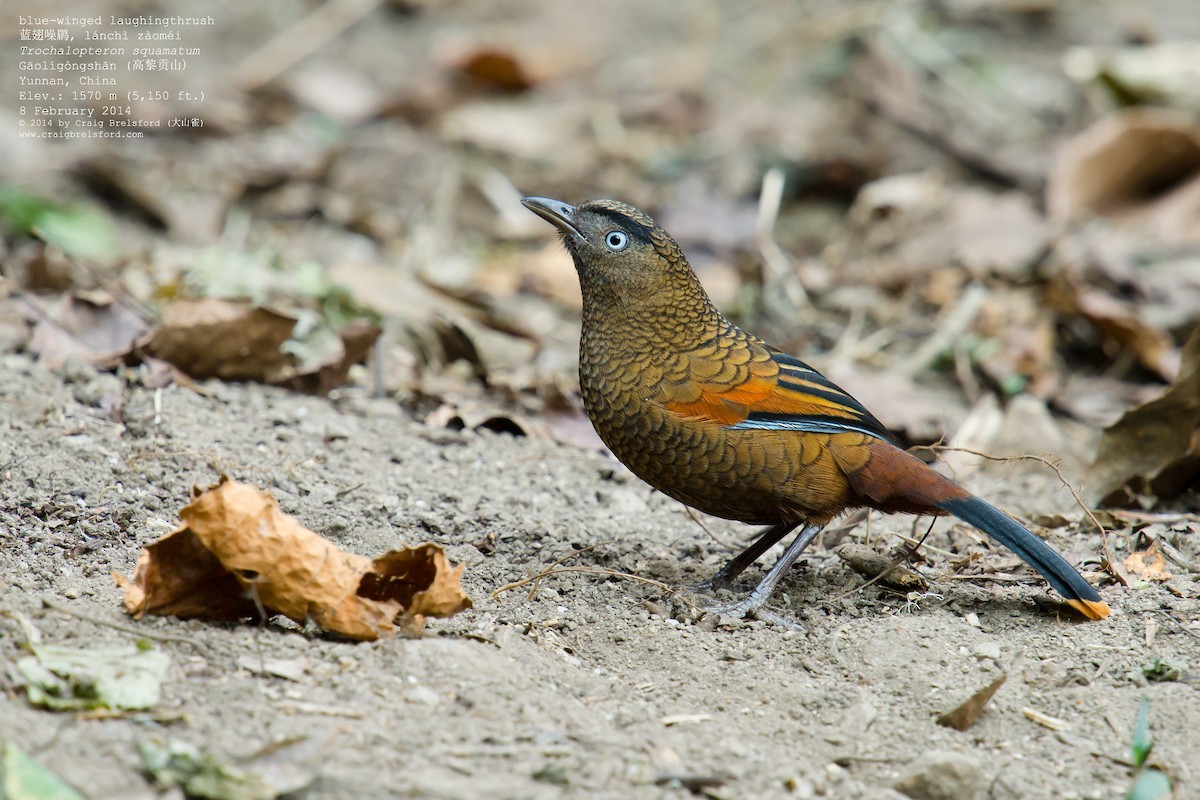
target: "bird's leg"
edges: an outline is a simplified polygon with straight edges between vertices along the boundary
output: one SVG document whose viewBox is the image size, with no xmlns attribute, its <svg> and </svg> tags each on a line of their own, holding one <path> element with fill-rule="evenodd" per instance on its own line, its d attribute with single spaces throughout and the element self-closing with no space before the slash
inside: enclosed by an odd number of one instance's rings
<svg viewBox="0 0 1200 800">
<path fill-rule="evenodd" d="M 778 523 L 762 530 L 751 545 L 727 563 L 711 578 L 693 586 L 695 590 L 705 590 L 728 587 L 732 581 L 759 558 L 764 553 L 798 526 L 800 522 Z"/>
<path fill-rule="evenodd" d="M 760 609 L 779 583 L 783 575 L 794 563 L 806 548 L 821 531 L 825 525 L 806 524 L 788 546 L 783 554 L 753 590 L 739 602 L 724 606 L 712 607 L 709 611 L 730 616 L 745 617 Z M 760 542 L 756 542 L 747 552 L 757 547 Z"/>
</svg>

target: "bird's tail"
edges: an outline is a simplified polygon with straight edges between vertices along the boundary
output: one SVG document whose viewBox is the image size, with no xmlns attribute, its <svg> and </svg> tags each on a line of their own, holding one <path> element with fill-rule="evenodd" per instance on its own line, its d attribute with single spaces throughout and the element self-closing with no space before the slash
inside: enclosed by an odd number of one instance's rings
<svg viewBox="0 0 1200 800">
<path fill-rule="evenodd" d="M 985 532 L 1013 551 L 1036 570 L 1069 604 L 1089 619 L 1098 620 L 1109 616 L 1109 608 L 1096 591 L 1063 557 L 1044 542 L 1010 517 L 978 497 L 968 495 L 935 502 L 936 506 Z"/>
</svg>

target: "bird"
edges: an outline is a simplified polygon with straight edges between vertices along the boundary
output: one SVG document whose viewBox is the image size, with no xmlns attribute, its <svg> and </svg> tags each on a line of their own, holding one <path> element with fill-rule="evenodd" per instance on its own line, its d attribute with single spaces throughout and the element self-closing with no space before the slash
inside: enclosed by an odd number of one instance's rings
<svg viewBox="0 0 1200 800">
<path fill-rule="evenodd" d="M 664 494 L 709 515 L 767 527 L 703 586 L 726 587 L 770 548 L 800 528 L 777 561 L 741 601 L 716 609 L 731 616 L 762 616 L 766 602 L 786 572 L 826 525 L 845 512 L 865 508 L 884 512 L 957 517 L 983 531 L 1021 557 L 1073 608 L 1093 621 L 1107 616 L 1110 609 L 1093 587 L 1061 555 L 1015 520 L 898 446 L 884 425 L 854 398 L 808 364 L 734 324 L 716 309 L 676 241 L 644 211 L 617 200 L 597 199 L 574 205 L 547 197 L 529 196 L 521 200 L 525 207 L 556 227 L 575 267 L 583 293 L 578 380 L 584 409 L 602 441 L 636 476 Z"/>
</svg>

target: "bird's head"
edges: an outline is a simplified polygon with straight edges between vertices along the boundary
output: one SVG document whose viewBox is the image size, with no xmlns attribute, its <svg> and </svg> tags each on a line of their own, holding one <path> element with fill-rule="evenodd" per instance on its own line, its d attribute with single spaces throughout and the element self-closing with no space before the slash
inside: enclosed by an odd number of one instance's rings
<svg viewBox="0 0 1200 800">
<path fill-rule="evenodd" d="M 604 199 L 592 200 L 576 206 L 544 197 L 525 197 L 522 204 L 558 228 L 566 248 L 573 258 L 586 299 L 613 298 L 625 307 L 655 298 L 668 299 L 674 294 L 704 292 L 674 239 L 646 213 L 625 203 Z"/>
</svg>

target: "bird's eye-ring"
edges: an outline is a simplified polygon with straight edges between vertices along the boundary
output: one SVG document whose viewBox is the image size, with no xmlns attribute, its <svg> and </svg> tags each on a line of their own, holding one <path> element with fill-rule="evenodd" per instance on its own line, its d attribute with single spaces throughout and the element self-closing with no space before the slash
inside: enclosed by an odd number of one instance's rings
<svg viewBox="0 0 1200 800">
<path fill-rule="evenodd" d="M 623 232 L 614 230 L 605 235 L 604 240 L 607 247 L 614 252 L 623 250 L 628 245 L 628 236 Z"/>
</svg>

